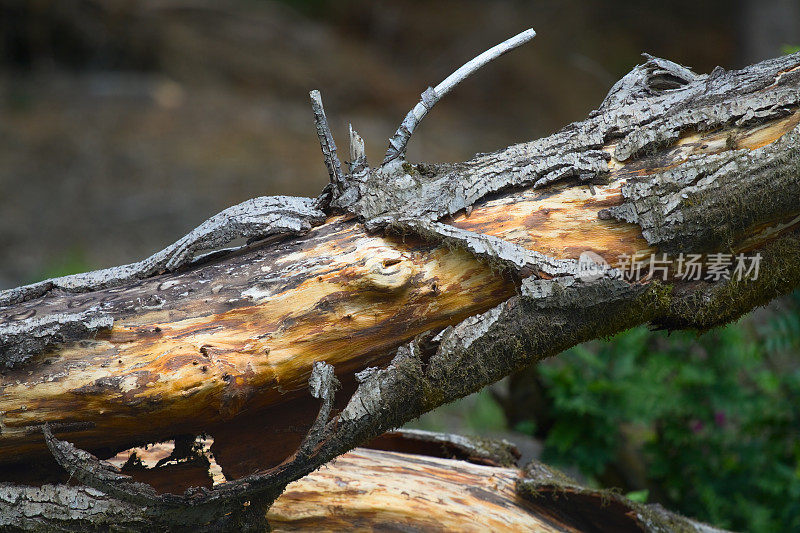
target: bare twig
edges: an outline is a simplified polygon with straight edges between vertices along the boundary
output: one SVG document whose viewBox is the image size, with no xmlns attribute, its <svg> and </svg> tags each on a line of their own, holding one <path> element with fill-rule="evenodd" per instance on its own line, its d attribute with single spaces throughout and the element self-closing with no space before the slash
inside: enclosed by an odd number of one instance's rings
<svg viewBox="0 0 800 533">
<path fill-rule="evenodd" d="M 332 183 L 339 185 L 344 182 L 344 174 L 339 160 L 337 154 L 337 150 L 325 113 L 323 106 L 320 92 L 316 89 L 309 92 L 317 133 L 327 169 Z"/>
<path fill-rule="evenodd" d="M 482 53 L 463 65 L 434 88 L 429 87 L 422 93 L 420 102 L 409 112 L 392 138 L 384 160 L 385 164 L 399 157 L 404 157 L 407 145 L 413 132 L 430 109 L 445 95 L 453 88 L 473 73 L 491 61 L 531 40 L 537 34 L 532 28 L 526 30 L 511 38 Z"/>
</svg>

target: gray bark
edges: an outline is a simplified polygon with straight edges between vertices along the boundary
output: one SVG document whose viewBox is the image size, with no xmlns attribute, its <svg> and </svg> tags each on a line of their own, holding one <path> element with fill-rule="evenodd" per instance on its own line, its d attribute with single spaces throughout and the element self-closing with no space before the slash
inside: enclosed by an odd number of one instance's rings
<svg viewBox="0 0 800 533">
<path fill-rule="evenodd" d="M 276 236 L 301 234 L 325 220 L 325 213 L 317 209 L 313 199 L 278 196 L 254 198 L 227 209 L 210 218 L 173 244 L 139 262 L 91 272 L 50 279 L 29 285 L 0 291 L 0 312 L 5 315 L 0 322 L 0 370 L 20 365 L 52 344 L 74 338 L 86 337 L 88 333 L 111 327 L 113 323 L 112 305 L 101 303 L 80 311 L 73 310 L 95 299 L 89 298 L 82 304 L 80 298 L 73 300 L 67 311 L 38 316 L 29 310 L 21 311 L 17 304 L 39 299 L 54 290 L 60 293 L 76 294 L 114 288 L 166 272 L 174 271 L 191 263 L 199 253 L 217 249 L 239 239 L 263 239 Z M 149 304 L 159 306 L 161 301 L 155 300 Z"/>
<path fill-rule="evenodd" d="M 621 162 L 674 141 L 685 131 L 706 131 L 726 125 L 741 125 L 790 114 L 798 105 L 797 71 L 789 70 L 797 65 L 797 53 L 766 61 L 740 71 L 727 72 L 718 67 L 709 75 L 698 75 L 675 63 L 652 57 L 616 83 L 598 110 L 591 113 L 587 120 L 570 125 L 554 135 L 535 141 L 512 146 L 497 152 L 477 156 L 468 162 L 452 165 L 412 165 L 396 159 L 380 167 L 367 176 L 354 178 L 349 186 L 356 191 L 342 194 L 349 202 L 332 202 L 360 215 L 369 227 L 380 228 L 402 218 L 437 220 L 466 208 L 488 195 L 511 187 L 542 186 L 569 178 L 576 178 L 583 182 L 602 181 L 608 173 L 608 162 L 612 157 Z M 716 165 L 712 161 L 707 168 L 704 158 L 692 174 L 697 175 Z M 615 151 L 611 155 L 600 148 L 616 139 Z M 759 92 L 769 87 L 768 94 Z"/>
<path fill-rule="evenodd" d="M 752 125 L 789 115 L 800 107 L 800 53 L 729 72 L 719 69 L 701 76 L 666 60 L 650 58 L 615 85 L 600 108 L 583 121 L 541 140 L 518 145 L 459 164 L 412 165 L 397 157 L 373 170 L 359 159 L 346 177 L 333 165 L 330 172 L 335 181 L 316 205 L 353 214 L 370 228 L 410 232 L 425 238 L 461 246 L 508 269 L 520 278 L 518 294 L 492 309 L 439 332 L 430 332 L 401 347 L 387 367 L 366 369 L 356 374 L 359 386 L 340 414 L 332 416 L 331 405 L 335 385 L 331 372 L 320 366 L 312 376 L 312 392 L 323 401 L 319 416 L 296 456 L 283 465 L 216 489 L 165 498 L 129 480 L 89 454 L 49 435 L 48 444 L 61 465 L 89 488 L 48 487 L 34 497 L 28 488 L 3 486 L 1 501 L 12 502 L 36 520 L 21 523 L 21 528 L 59 527 L 72 522 L 100 528 L 112 517 L 137 529 L 143 524 L 208 526 L 221 513 L 238 513 L 245 498 L 268 505 L 290 481 L 302 477 L 338 455 L 441 404 L 460 398 L 522 367 L 581 342 L 647 322 L 659 327 L 704 329 L 731 320 L 800 284 L 800 236 L 794 227 L 763 247 L 762 275 L 757 280 L 684 283 L 629 283 L 611 268 L 592 279 L 581 279 L 577 261 L 557 260 L 492 237 L 452 228 L 445 218 L 494 193 L 531 186 L 541 188 L 570 179 L 578 183 L 601 183 L 607 178 L 609 161 L 627 161 L 676 141 L 684 132 Z M 800 156 L 797 126 L 776 143 L 756 151 L 733 149 L 700 155 L 672 170 L 664 170 L 645 180 L 630 179 L 623 192 L 625 203 L 603 215 L 639 223 L 648 242 L 666 251 L 707 252 L 724 250 L 756 224 L 793 219 L 800 214 Z M 49 342 L 80 339 L 93 329 L 106 327 L 117 313 L 131 313 L 136 287 L 107 305 L 61 315 L 66 300 L 50 294 L 49 314 L 26 317 L 30 303 L 52 289 L 86 291 L 102 289 L 182 264 L 197 246 L 220 245 L 232 235 L 252 237 L 303 232 L 322 217 L 312 200 L 293 200 L 286 212 L 273 216 L 274 203 L 261 210 L 252 226 L 249 209 L 214 226 L 213 237 L 203 235 L 153 256 L 131 274 L 127 267 L 109 283 L 107 275 L 95 273 L 0 294 L 0 360 L 7 366 L 23 363 Z M 73 509 L 62 501 L 91 501 Z M 192 283 L 188 271 L 175 285 Z M 644 521 L 644 531 L 665 530 Z M 326 159 L 336 156 L 330 141 Z M 612 153 L 601 148 L 616 142 Z"/>
<path fill-rule="evenodd" d="M 121 531 L 146 530 L 152 523 L 140 507 L 122 502 L 98 490 L 83 486 L 53 485 L 45 485 L 38 487 L 28 487 L 3 483 L 0 486 L 0 529 L 7 530 L 40 531 Z"/>
</svg>

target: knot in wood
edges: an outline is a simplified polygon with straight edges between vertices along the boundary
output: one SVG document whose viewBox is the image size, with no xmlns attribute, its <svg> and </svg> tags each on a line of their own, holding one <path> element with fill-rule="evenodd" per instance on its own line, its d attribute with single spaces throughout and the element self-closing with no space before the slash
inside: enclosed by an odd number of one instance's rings
<svg viewBox="0 0 800 533">
<path fill-rule="evenodd" d="M 367 259 L 365 263 L 365 273 L 362 280 L 363 284 L 371 289 L 382 292 L 395 292 L 407 287 L 414 273 L 414 267 L 412 262 L 406 255 L 394 250 L 385 250 Z"/>
</svg>

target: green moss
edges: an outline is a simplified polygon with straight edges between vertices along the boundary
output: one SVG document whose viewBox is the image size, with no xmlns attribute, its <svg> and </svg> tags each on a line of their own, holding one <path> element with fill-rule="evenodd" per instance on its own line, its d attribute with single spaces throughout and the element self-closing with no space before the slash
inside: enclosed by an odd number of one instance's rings
<svg viewBox="0 0 800 533">
<path fill-rule="evenodd" d="M 597 509 L 592 509 L 592 503 L 586 503 L 586 496 L 598 502 L 602 509 L 613 503 L 621 504 L 623 511 L 616 507 L 607 511 L 618 515 L 617 520 L 624 515 L 637 522 L 647 531 L 670 533 L 694 533 L 698 530 L 688 519 L 667 511 L 656 505 L 646 505 L 624 497 L 617 488 L 605 489 L 593 489 L 582 486 L 576 481 L 560 471 L 537 461 L 533 462 L 524 468 L 523 476 L 516 484 L 516 492 L 524 498 L 533 502 L 546 498 L 554 499 L 576 495 L 582 496 L 582 503 L 576 505 L 573 512 L 578 517 L 583 509 L 596 516 Z"/>
<path fill-rule="evenodd" d="M 693 329 L 704 331 L 730 323 L 756 307 L 766 304 L 776 297 L 790 292 L 800 284 L 800 262 L 796 261 L 800 253 L 800 237 L 792 233 L 764 246 L 759 252 L 762 256 L 758 279 L 729 280 L 721 283 L 707 284 L 705 288 L 691 287 L 681 288 L 678 294 L 662 292 L 658 300 L 662 310 L 655 322 L 658 326 L 670 329 Z"/>
<path fill-rule="evenodd" d="M 490 457 L 501 465 L 507 467 L 514 467 L 517 463 L 517 458 L 512 452 L 513 445 L 505 441 L 477 436 L 471 436 L 470 441 L 475 445 L 488 457 Z"/>
</svg>

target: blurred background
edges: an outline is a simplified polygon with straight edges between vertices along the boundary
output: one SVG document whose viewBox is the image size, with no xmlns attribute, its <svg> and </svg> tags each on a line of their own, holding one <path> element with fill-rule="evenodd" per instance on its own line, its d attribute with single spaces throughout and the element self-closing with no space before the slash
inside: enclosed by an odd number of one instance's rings
<svg viewBox="0 0 800 533">
<path fill-rule="evenodd" d="M 388 139 L 420 93 L 479 52 L 530 26 L 538 31 L 535 41 L 491 64 L 445 98 L 417 132 L 408 152 L 413 161 L 455 161 L 548 134 L 596 108 L 610 87 L 648 52 L 708 73 L 715 65 L 732 68 L 799 49 L 800 41 L 800 0 L 620 1 L 599 3 L 588 0 L 513 1 L 219 0 L 0 0 L 0 288 L 140 259 L 174 241 L 215 212 L 254 196 L 280 194 L 315 196 L 327 181 L 308 103 L 308 90 L 321 89 L 336 140 L 345 147 L 348 121 L 363 135 L 371 161 L 380 160 Z M 416 427 L 506 437 L 519 444 L 527 457 L 539 457 L 597 486 L 618 487 L 622 492 L 725 527 L 755 531 L 800 531 L 800 296 L 797 292 L 726 328 L 703 335 L 659 333 L 640 328 L 606 341 L 589 343 L 418 420 Z"/>
</svg>

